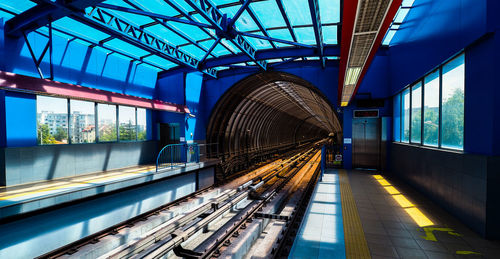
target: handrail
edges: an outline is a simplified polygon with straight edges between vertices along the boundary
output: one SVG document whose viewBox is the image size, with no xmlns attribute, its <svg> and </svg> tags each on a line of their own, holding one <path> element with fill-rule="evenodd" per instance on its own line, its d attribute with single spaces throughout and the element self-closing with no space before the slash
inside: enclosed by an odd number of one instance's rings
<svg viewBox="0 0 500 259">
<path fill-rule="evenodd" d="M 201 144 L 195 143 L 182 143 L 180 144 L 170 144 L 163 147 L 158 154 L 156 161 L 156 171 L 169 167 L 171 168 L 181 166 L 185 167 L 187 163 L 196 162 L 196 163 L 200 162 L 200 157 L 210 155 L 211 158 L 214 153 L 212 149 L 209 155 L 207 147 L 217 146 L 214 158 L 218 156 L 218 143 Z M 200 147 L 205 147 L 204 152 L 201 152 Z"/>
</svg>

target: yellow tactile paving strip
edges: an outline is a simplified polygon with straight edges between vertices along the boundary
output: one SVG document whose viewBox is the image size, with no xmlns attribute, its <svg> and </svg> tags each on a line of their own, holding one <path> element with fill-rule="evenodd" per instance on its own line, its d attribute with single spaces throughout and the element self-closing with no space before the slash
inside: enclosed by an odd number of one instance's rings
<svg viewBox="0 0 500 259">
<path fill-rule="evenodd" d="M 350 259 L 353 258 L 371 258 L 370 252 L 367 243 L 355 201 L 352 192 L 347 174 L 345 170 L 339 170 L 339 177 L 341 196 L 342 211 L 344 227 L 344 234 L 346 253 L 346 258 Z"/>
<path fill-rule="evenodd" d="M 10 191 L 8 190 L 3 190 L 0 193 L 0 200 L 8 200 L 20 197 L 38 194 L 42 194 L 46 192 L 63 189 L 76 187 L 108 180 L 118 179 L 128 175 L 131 175 L 150 171 L 155 170 L 156 166 L 143 166 L 141 167 L 126 168 L 119 170 L 113 170 L 108 173 L 101 173 L 97 175 L 93 174 L 94 175 L 82 176 L 73 178 L 53 180 L 54 181 L 47 181 L 46 184 L 42 184 L 33 186 L 27 186 L 25 189 L 20 186 Z"/>
</svg>

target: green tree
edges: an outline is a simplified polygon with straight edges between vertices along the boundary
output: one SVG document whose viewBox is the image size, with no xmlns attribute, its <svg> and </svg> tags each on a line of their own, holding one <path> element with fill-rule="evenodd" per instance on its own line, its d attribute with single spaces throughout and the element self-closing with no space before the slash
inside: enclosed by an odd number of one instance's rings
<svg viewBox="0 0 500 259">
<path fill-rule="evenodd" d="M 57 127 L 56 132 L 54 135 L 55 140 L 63 142 L 64 141 L 68 139 L 68 135 L 67 130 L 61 127 Z"/>
<path fill-rule="evenodd" d="M 110 127 L 109 130 L 106 130 L 106 129 L 100 132 L 99 140 L 100 142 L 104 142 L 117 141 L 117 136 L 116 127 Z"/>
<path fill-rule="evenodd" d="M 37 132 L 38 136 L 37 140 L 38 144 L 55 144 L 56 142 L 55 138 L 50 133 L 50 131 L 48 125 L 44 124 L 39 124 L 38 122 L 38 128 Z"/>
<path fill-rule="evenodd" d="M 123 123 L 119 126 L 120 136 L 119 134 L 120 140 L 136 140 L 136 126 L 130 121 L 127 123 Z"/>
<path fill-rule="evenodd" d="M 442 112 L 443 116 L 442 121 L 442 141 L 443 145 L 447 146 L 458 147 L 463 147 L 463 140 L 464 118 L 464 94 L 463 90 L 458 88 L 448 100 L 442 104 Z"/>
</svg>

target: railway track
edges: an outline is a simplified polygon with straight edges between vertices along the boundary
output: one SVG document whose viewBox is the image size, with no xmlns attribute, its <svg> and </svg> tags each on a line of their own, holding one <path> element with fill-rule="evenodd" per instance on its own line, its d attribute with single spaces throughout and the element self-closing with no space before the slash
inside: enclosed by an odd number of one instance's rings
<svg viewBox="0 0 500 259">
<path fill-rule="evenodd" d="M 199 258 L 207 258 L 218 257 L 230 243 L 239 238 L 239 233 L 245 230 L 247 225 L 257 218 L 273 217 L 278 215 L 262 213 L 265 207 L 274 202 L 276 208 L 283 208 L 283 203 L 289 199 L 290 191 L 284 190 L 285 195 L 281 194 L 292 178 L 303 171 L 308 164 L 317 163 L 319 154 L 317 149 L 310 148 L 303 152 L 298 153 L 288 158 L 279 159 L 229 183 L 220 187 L 219 194 L 186 213 L 181 214 L 159 225 L 133 242 L 124 244 L 100 256 L 100 258 L 163 258 L 170 257 Z M 187 197 L 141 216 L 135 218 L 79 242 L 67 246 L 40 257 L 46 258 L 73 257 L 81 248 L 89 249 L 99 243 L 102 238 L 109 237 L 124 229 L 133 227 L 136 222 L 143 222 L 156 215 L 177 205 L 181 204 L 213 190 L 207 188 Z M 292 222 L 294 215 L 281 218 Z M 216 231 L 207 231 L 214 225 L 219 226 Z M 279 196 L 279 202 L 274 201 Z M 316 177 L 311 177 L 311 182 Z"/>
</svg>

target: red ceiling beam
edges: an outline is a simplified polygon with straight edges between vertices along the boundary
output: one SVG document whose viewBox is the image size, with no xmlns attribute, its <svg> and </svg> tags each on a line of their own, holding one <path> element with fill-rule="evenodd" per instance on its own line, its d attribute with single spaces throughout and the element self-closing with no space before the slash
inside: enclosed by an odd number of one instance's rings
<svg viewBox="0 0 500 259">
<path fill-rule="evenodd" d="M 338 103 L 340 106 L 345 75 L 351 42 L 353 35 L 358 0 L 354 0 L 352 1 L 344 1 L 344 5 L 342 27 L 341 52 L 340 62 L 338 94 Z M 353 100 L 356 94 L 364 76 L 376 53 L 381 44 L 386 32 L 391 24 L 403 0 L 393 0 L 393 1 L 385 18 L 372 48 L 370 51 L 367 61 L 364 65 L 350 100 Z"/>
<path fill-rule="evenodd" d="M 103 103 L 109 103 L 123 105 L 134 106 L 138 107 L 172 112 L 185 113 L 190 113 L 189 109 L 184 105 L 177 104 L 123 94 L 102 90 L 71 84 L 26 76 L 8 72 L 0 71 L 0 89 L 37 94 L 54 96 L 84 100 Z"/>
<path fill-rule="evenodd" d="M 341 22 L 342 26 L 340 48 L 340 55 L 339 72 L 338 95 L 338 104 L 340 105 L 341 100 L 342 96 L 343 84 L 349 55 L 351 42 L 353 36 L 358 0 L 350 0 L 346 1 L 343 1 L 342 20 Z"/>
</svg>

